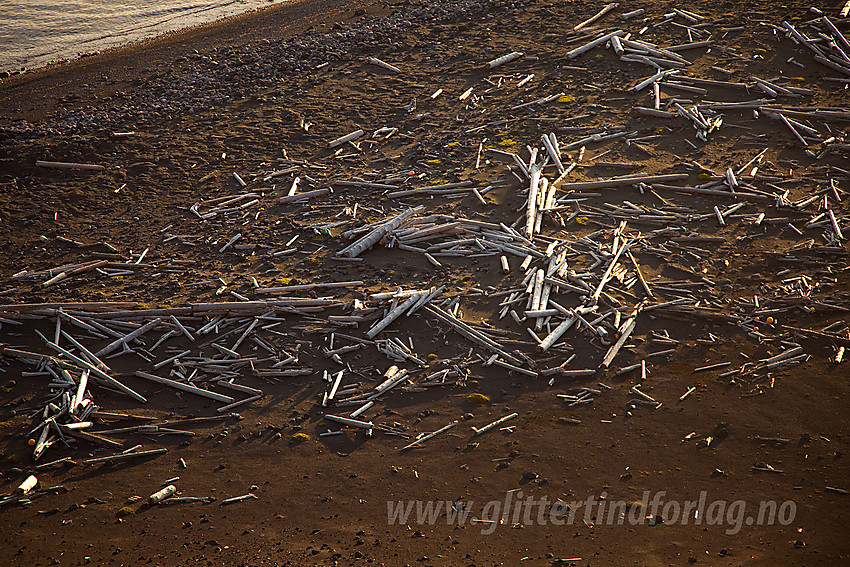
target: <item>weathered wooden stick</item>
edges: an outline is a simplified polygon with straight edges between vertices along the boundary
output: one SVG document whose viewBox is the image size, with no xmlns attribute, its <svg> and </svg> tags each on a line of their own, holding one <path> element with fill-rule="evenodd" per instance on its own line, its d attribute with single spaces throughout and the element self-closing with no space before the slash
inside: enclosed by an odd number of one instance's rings
<svg viewBox="0 0 850 567">
<path fill-rule="evenodd" d="M 656 74 L 641 81 L 633 87 L 631 89 L 632 92 L 639 92 L 648 86 L 656 83 L 663 78 L 671 74 L 673 72 L 668 70 L 664 70 L 656 73 Z"/>
<path fill-rule="evenodd" d="M 378 66 L 391 71 L 395 73 L 401 73 L 400 69 L 377 58 L 373 57 L 368 57 L 367 62 L 373 65 Z"/>
<path fill-rule="evenodd" d="M 101 370 L 105 372 L 111 371 L 111 369 L 96 357 L 84 346 L 62 329 L 59 333 L 80 350 L 84 357 L 90 362 L 95 365 Z M 53 342 L 58 345 L 58 338 Z"/>
<path fill-rule="evenodd" d="M 521 374 L 537 378 L 539 375 L 537 372 L 530 370 L 522 368 L 518 366 L 507 363 L 496 358 L 492 363 L 496 365 Z M 528 332 L 532 332 L 530 328 Z"/>
<path fill-rule="evenodd" d="M 254 396 L 263 396 L 263 391 L 258 389 L 247 386 L 237 383 L 235 383 L 231 380 L 226 381 L 222 380 L 222 381 L 217 382 L 217 384 L 233 390 L 238 391 L 244 393 L 252 394 Z"/>
<path fill-rule="evenodd" d="M 370 397 L 370 399 L 378 396 L 392 389 L 409 378 L 407 369 L 403 369 L 399 371 L 396 366 L 392 366 L 384 375 L 386 380 L 374 388 L 376 394 Z"/>
<path fill-rule="evenodd" d="M 561 368 L 558 372 L 554 374 L 567 378 L 576 378 L 587 377 L 596 375 L 597 371 L 593 369 L 581 369 L 569 370 Z"/>
<path fill-rule="evenodd" d="M 511 62 L 524 56 L 524 53 L 516 51 L 500 57 L 490 61 L 486 64 L 488 69 L 492 69 L 507 63 Z"/>
<path fill-rule="evenodd" d="M 106 373 L 96 366 L 83 359 L 78 357 L 56 344 L 48 341 L 48 346 L 66 356 L 78 364 L 88 369 L 97 376 L 105 381 L 110 385 L 116 388 L 137 400 L 143 403 L 148 402 L 145 398 Z"/>
<path fill-rule="evenodd" d="M 219 506 L 223 506 L 235 503 L 252 499 L 258 499 L 259 497 L 252 493 L 247 494 L 243 495 L 226 499 L 221 502 Z"/>
<path fill-rule="evenodd" d="M 233 409 L 240 406 L 251 403 L 258 400 L 264 396 L 262 394 L 258 394 L 242 400 L 239 400 L 225 406 L 216 409 L 217 412 L 220 413 L 228 412 Z"/>
<path fill-rule="evenodd" d="M 821 19 L 823 23 L 827 25 L 834 39 L 835 39 L 843 45 L 845 49 L 850 50 L 850 43 L 831 21 L 828 16 L 824 15 Z M 850 3 L 847 3 L 842 10 L 841 16 L 846 18 L 848 10 L 850 10 Z"/>
<path fill-rule="evenodd" d="M 692 386 L 679 398 L 679 402 L 683 401 L 686 398 L 697 389 L 695 386 Z"/>
<path fill-rule="evenodd" d="M 663 110 L 659 110 L 651 108 L 641 107 L 635 107 L 635 110 L 640 114 L 653 117 L 669 119 L 675 118 L 679 115 Z"/>
<path fill-rule="evenodd" d="M 632 254 L 631 251 L 627 251 L 628 256 L 634 267 L 639 280 L 646 293 L 649 298 L 655 298 L 649 286 L 640 270 L 640 268 L 636 260 Z"/>
<path fill-rule="evenodd" d="M 416 440 L 398 450 L 400 451 L 404 451 L 420 444 L 454 427 L 458 424 L 457 419 L 447 425 L 435 431 L 417 439 Z"/>
<path fill-rule="evenodd" d="M 620 336 L 616 343 L 612 345 L 600 365 L 606 368 L 609 367 L 614 358 L 628 339 L 636 326 L 636 321 L 637 313 L 625 322 Z"/>
<path fill-rule="evenodd" d="M 59 283 L 65 280 L 69 275 L 65 272 L 61 272 L 48 280 L 42 283 L 42 287 L 48 287 L 55 284 Z"/>
<path fill-rule="evenodd" d="M 195 339 L 185 326 L 179 321 L 175 315 L 170 315 L 169 318 L 178 328 L 189 340 L 194 342 Z"/>
<path fill-rule="evenodd" d="M 253 320 L 245 330 L 240 336 L 231 348 L 232 351 L 235 352 L 241 344 L 249 335 L 260 322 L 259 318 L 255 317 Z"/>
<path fill-rule="evenodd" d="M 65 303 L 39 303 L 17 304 L 10 304 L 0 305 L 0 312 L 26 312 L 47 309 L 103 309 L 130 308 L 138 306 L 138 302 L 69 302 Z"/>
<path fill-rule="evenodd" d="M 833 229 L 838 240 L 843 240 L 844 237 L 839 225 L 833 212 L 832 209 L 828 209 L 827 212 Z"/>
<path fill-rule="evenodd" d="M 375 229 L 368 234 L 342 250 L 337 254 L 340 256 L 355 257 L 378 242 L 389 232 L 397 228 L 411 217 L 424 209 L 421 205 L 417 207 L 408 209 Z"/>
<path fill-rule="evenodd" d="M 77 390 L 71 402 L 70 411 L 72 414 L 76 412 L 77 407 L 82 403 L 86 390 L 88 379 L 90 373 L 90 369 L 84 369 L 81 375 Z"/>
<path fill-rule="evenodd" d="M 324 419 L 337 422 L 341 424 L 364 429 L 373 429 L 375 425 L 371 422 L 365 422 L 358 420 L 332 415 L 323 415 Z"/>
<path fill-rule="evenodd" d="M 117 339 L 94 354 L 98 357 L 104 356 L 113 352 L 125 344 L 140 336 L 159 325 L 161 322 L 161 318 L 157 318 L 119 339 Z"/>
<path fill-rule="evenodd" d="M 189 354 L 193 351 L 191 350 L 186 350 L 182 352 L 157 363 L 153 367 L 154 370 L 157 370 L 176 360 Z"/>
<path fill-rule="evenodd" d="M 662 184 L 652 184 L 651 187 L 654 190 L 666 190 L 679 192 L 717 196 L 751 201 L 774 200 L 773 196 L 746 192 L 734 192 L 722 190 L 675 186 Z"/>
<path fill-rule="evenodd" d="M 233 244 L 237 241 L 242 238 L 242 233 L 240 232 L 235 235 L 226 243 L 219 249 L 219 253 L 223 253 L 226 250 Z"/>
<path fill-rule="evenodd" d="M 351 133 L 338 138 L 328 143 L 328 147 L 333 148 L 357 139 L 364 135 L 366 131 L 359 129 Z"/>
<path fill-rule="evenodd" d="M 464 181 L 459 182 L 430 186 L 431 187 L 422 187 L 397 191 L 390 192 L 385 195 L 389 198 L 396 198 L 421 194 L 429 194 L 433 193 L 438 194 L 452 194 L 457 192 L 449 190 L 453 189 L 472 186 L 473 185 L 473 181 Z"/>
<path fill-rule="evenodd" d="M 265 288 L 258 288 L 254 290 L 255 293 L 260 294 L 289 293 L 290 292 L 312 290 L 318 288 L 332 288 L 355 287 L 362 286 L 365 282 L 361 280 L 355 281 L 327 282 L 321 283 Z"/>
<path fill-rule="evenodd" d="M 439 308 L 433 305 L 426 305 L 422 308 L 447 323 L 451 324 L 460 334 L 500 355 L 507 360 L 516 365 L 522 365 L 522 361 L 504 351 L 502 347 L 465 323 Z"/>
<path fill-rule="evenodd" d="M 184 503 L 192 503 L 199 502 L 207 504 L 215 501 L 215 497 L 177 497 L 173 496 L 160 502 L 160 505 L 170 505 Z"/>
<path fill-rule="evenodd" d="M 363 413 L 375 405 L 375 401 L 368 401 L 353 412 L 348 416 L 353 419 L 356 418 Z"/>
<path fill-rule="evenodd" d="M 802 145 L 807 147 L 809 145 L 808 143 L 791 123 L 788 119 L 784 114 L 778 114 L 780 118 L 786 126 L 794 135 L 801 143 Z"/>
<path fill-rule="evenodd" d="M 624 243 L 619 247 L 614 256 L 610 261 L 606 270 L 601 278 L 599 283 L 596 289 L 590 297 L 594 303 L 598 301 L 604 287 L 612 276 L 613 271 L 619 258 L 623 252 L 628 250 L 630 243 Z"/>
<path fill-rule="evenodd" d="M 577 320 L 575 317 L 571 316 L 563 321 L 538 345 L 537 349 L 542 352 L 544 352 L 550 348 L 559 340 L 562 335 L 568 331 Z"/>
<path fill-rule="evenodd" d="M 672 181 L 679 181 L 690 178 L 688 174 L 666 174 L 668 175 L 646 176 L 640 176 L 613 178 L 607 180 L 588 182 L 565 183 L 560 186 L 561 191 L 579 191 L 591 189 L 611 188 L 616 187 L 632 185 L 640 183 L 656 183 Z"/>
<path fill-rule="evenodd" d="M 684 51 L 684 50 L 701 48 L 703 47 L 707 47 L 713 44 L 715 42 L 712 40 L 705 41 L 694 42 L 667 47 L 666 50 L 672 52 Z"/>
<path fill-rule="evenodd" d="M 558 169 L 559 173 L 564 173 L 565 168 L 560 158 L 559 152 L 548 135 L 544 134 L 541 135 L 541 139 L 550 157 L 553 161 Z"/>
<path fill-rule="evenodd" d="M 207 390 L 158 376 L 142 371 L 135 371 L 136 376 L 191 393 L 228 404 L 234 402 L 233 398 Z"/>
<path fill-rule="evenodd" d="M 529 171 L 530 177 L 530 185 L 528 198 L 526 208 L 526 224 L 524 233 L 527 239 L 533 239 L 536 222 L 538 192 L 539 188 L 541 172 L 540 166 L 536 163 L 530 165 Z"/>
<path fill-rule="evenodd" d="M 444 285 L 432 291 L 422 293 L 422 294 L 419 300 L 406 314 L 406 316 L 410 316 L 420 308 L 442 293 L 445 288 Z"/>
<path fill-rule="evenodd" d="M 100 171 L 105 169 L 105 167 L 101 165 L 66 162 L 60 162 L 37 160 L 35 166 L 41 167 L 59 169 L 69 169 L 92 170 Z"/>
<path fill-rule="evenodd" d="M 143 457 L 161 454 L 167 452 L 168 448 L 161 448 L 145 451 L 125 453 L 104 457 L 90 459 L 82 461 L 82 464 L 88 465 L 93 464 L 126 460 L 133 458 Z"/>
<path fill-rule="evenodd" d="M 60 428 L 62 432 L 81 439 L 97 444 L 117 449 L 123 448 L 122 443 L 117 442 L 97 434 L 88 432 L 70 427 L 71 425 L 75 425 L 77 424 L 61 425 Z"/>
<path fill-rule="evenodd" d="M 385 328 L 403 313 L 412 307 L 416 303 L 417 303 L 421 296 L 420 294 L 416 294 L 407 299 L 406 301 L 392 310 L 382 319 L 375 324 L 366 334 L 368 338 L 372 339 Z"/>
<path fill-rule="evenodd" d="M 578 31 L 587 26 L 593 23 L 605 15 L 619 6 L 619 3 L 610 3 L 607 5 L 593 16 L 582 22 L 573 27 L 574 32 Z"/>
<path fill-rule="evenodd" d="M 621 30 L 616 30 L 584 45 L 576 48 L 568 52 L 565 56 L 568 59 L 573 59 L 595 47 L 603 44 L 610 40 L 613 36 L 621 37 L 626 34 Z"/>
<path fill-rule="evenodd" d="M 518 413 L 512 413 L 497 420 L 479 429 L 472 427 L 473 432 L 473 436 L 477 436 L 482 434 L 506 422 L 518 417 Z"/>
<path fill-rule="evenodd" d="M 293 195 L 289 195 L 282 197 L 278 200 L 278 204 L 283 204 L 292 202 L 296 202 L 326 195 L 330 193 L 330 188 L 324 188 L 322 189 L 318 189 L 301 193 L 297 193 Z"/>
</svg>

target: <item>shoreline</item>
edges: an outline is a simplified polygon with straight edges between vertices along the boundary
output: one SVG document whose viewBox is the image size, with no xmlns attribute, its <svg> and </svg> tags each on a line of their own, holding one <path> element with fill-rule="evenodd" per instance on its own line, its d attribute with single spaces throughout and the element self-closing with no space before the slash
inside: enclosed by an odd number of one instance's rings
<svg viewBox="0 0 850 567">
<path fill-rule="evenodd" d="M 112 89 L 107 88 L 95 93 L 99 99 L 119 90 L 122 85 L 141 82 L 153 71 L 195 51 L 206 52 L 216 47 L 239 45 L 263 39 L 276 40 L 292 37 L 309 29 L 318 22 L 327 19 L 329 23 L 346 22 L 359 10 L 369 11 L 377 2 L 373 0 L 356 0 L 349 2 L 338 0 L 293 0 L 253 10 L 207 23 L 166 33 L 64 61 L 54 63 L 0 80 L 0 106 L 5 107 L 0 117 L 0 125 L 20 120 L 33 121 L 44 117 L 57 107 L 61 96 L 86 98 L 86 87 L 99 76 L 108 76 L 119 83 Z"/>
<path fill-rule="evenodd" d="M 170 33 L 182 31 L 223 21 L 229 18 L 246 14 L 287 2 L 290 0 L 240 0 L 241 7 L 233 9 L 233 3 L 220 6 L 188 6 L 186 11 L 175 13 L 168 7 L 156 14 L 150 14 L 151 19 L 142 23 L 136 28 L 126 28 L 123 23 L 116 23 L 114 29 L 104 30 L 96 37 L 93 30 L 87 34 L 78 29 L 69 32 L 68 36 L 60 36 L 57 43 L 47 45 L 48 51 L 26 54 L 16 51 L 14 55 L 6 53 L 0 66 L 0 78 L 7 78 L 47 67 L 93 56 L 99 53 L 148 40 L 152 40 Z M 102 18 L 111 19 L 122 14 L 105 13 L 90 16 L 89 22 L 100 22 Z M 51 22 L 39 22 L 35 29 L 53 29 Z M 75 26 L 75 21 L 69 21 L 68 26 L 73 30 Z M 38 37 L 36 42 L 41 42 L 43 38 Z M 25 38 L 27 32 L 21 31 Z M 213 13 L 204 16 L 207 11 Z M 37 19 L 40 15 L 32 15 Z"/>
</svg>

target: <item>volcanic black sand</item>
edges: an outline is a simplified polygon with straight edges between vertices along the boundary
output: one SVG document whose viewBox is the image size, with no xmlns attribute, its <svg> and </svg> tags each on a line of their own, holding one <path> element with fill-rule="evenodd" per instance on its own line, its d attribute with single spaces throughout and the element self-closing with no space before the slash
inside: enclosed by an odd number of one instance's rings
<svg viewBox="0 0 850 567">
<path fill-rule="evenodd" d="M 32 472 L 40 483 L 28 500 L 0 507 L 0 562 L 10 565 L 836 565 L 848 565 L 848 363 L 835 363 L 838 347 L 849 346 L 850 276 L 848 269 L 847 75 L 821 65 L 777 29 L 785 20 L 800 30 L 819 17 L 806 2 L 623 2 L 579 37 L 572 28 L 605 7 L 600 2 L 325 2 L 307 0 L 250 14 L 0 81 L 0 430 L 0 493 L 9 494 Z M 764 150 L 760 159 L 738 175 L 752 200 L 623 186 L 548 213 L 533 244 L 543 257 L 553 238 L 581 248 L 566 259 L 595 288 L 620 224 L 654 296 L 615 277 L 604 290 L 599 313 L 619 308 L 624 321 L 634 308 L 684 299 L 678 306 L 641 311 L 633 333 L 609 368 L 600 367 L 618 326 L 602 339 L 582 324 L 563 336 L 567 344 L 541 354 L 535 345 L 548 331 L 500 314 L 509 289 L 525 292 L 522 256 L 507 254 L 511 272 L 502 272 L 499 257 L 430 252 L 440 265 L 386 240 L 352 261 L 338 260 L 345 232 L 422 205 L 424 214 L 509 225 L 525 215 L 528 183 L 506 151 L 524 159 L 552 131 L 562 147 L 597 132 L 628 134 L 563 151 L 564 164 L 577 163 L 563 184 L 624 175 L 688 174 L 673 184 L 694 187 L 738 170 Z M 301 313 L 271 308 L 280 325 L 250 330 L 237 352 L 266 362 L 240 367 L 238 381 L 265 394 L 222 420 L 173 427 L 196 435 L 111 434 L 123 447 L 168 448 L 168 453 L 109 466 L 81 462 L 121 451 L 84 441 L 54 445 L 35 463 L 28 441 L 42 421 L 53 378 L 4 349 L 55 355 L 35 331 L 53 341 L 58 307 L 91 318 L 105 310 L 73 303 L 131 302 L 133 310 L 169 309 L 196 332 L 218 313 L 234 319 L 217 333 L 168 339 L 147 361 L 141 351 L 106 360 L 115 378 L 147 397 L 145 405 L 93 382 L 89 390 L 100 411 L 152 417 L 161 422 L 215 415 L 220 403 L 143 380 L 134 374 L 183 351 L 224 359 L 212 342 L 231 348 L 258 312 L 199 313 L 192 305 L 277 298 L 254 289 L 333 282 L 362 281 L 352 287 L 292 291 L 284 296 L 338 301 L 340 306 Z M 677 52 L 691 62 L 681 75 L 754 86 L 752 76 L 806 91 L 762 103 L 835 114 L 794 118 L 814 130 L 804 147 L 784 123 L 752 108 L 720 110 L 724 123 L 700 141 L 690 118 L 643 116 L 634 109 L 653 106 L 651 90 L 629 90 L 656 69 L 620 59 L 604 45 L 568 61 L 566 52 L 616 28 L 663 47 L 711 38 L 711 46 Z M 459 297 L 457 316 L 500 341 L 530 375 L 487 363 L 492 353 L 424 310 L 395 321 L 376 339 L 400 338 L 426 366 L 390 359 L 371 344 L 329 359 L 325 350 L 357 344 L 389 305 L 371 294 L 440 286 L 445 298 Z M 322 407 L 324 370 L 369 391 L 392 364 L 411 371 L 411 383 L 397 386 L 359 417 L 385 429 L 342 428 L 342 435 L 318 436 L 341 427 L 323 419 L 325 413 L 347 416 L 358 407 Z M 485 504 L 517 498 L 572 502 L 574 518 L 560 526 L 534 512 L 489 525 Z M 464 502 L 473 509 L 464 526 L 450 524 L 443 508 L 434 522 L 388 523 L 388 502 Z M 679 96 L 682 105 L 769 99 L 763 90 L 708 85 L 704 95 L 662 88 L 662 105 Z M 407 189 L 472 180 L 485 204 L 470 191 L 393 197 L 368 182 Z M 147 497 L 173 478 L 181 496 L 213 497 L 216 501 L 147 506 Z M 112 262 L 45 286 L 54 268 L 97 260 Z M 262 376 L 284 353 L 297 355 L 301 376 Z M 65 321 L 62 328 L 94 351 L 111 342 Z M 674 506 L 698 500 L 702 492 L 714 511 L 674 518 Z M 280 204 L 298 175 L 298 193 L 333 187 L 333 194 Z M 628 501 L 621 526 L 599 513 L 598 502 Z M 783 505 L 787 521 L 755 522 L 765 501 Z M 434 431 L 456 420 L 459 425 L 409 451 L 398 451 L 421 433 Z M 102 165 L 103 170 L 65 170 L 36 166 L 38 160 Z M 593 376 L 540 375 L 576 354 L 566 370 L 596 369 Z M 232 211 L 201 219 L 227 197 L 248 194 Z M 95 419 L 94 432 L 139 425 L 136 420 Z M 847 37 L 848 25 L 833 2 L 819 6 Z M 564 288 L 551 299 L 568 308 L 581 305 L 580 295 Z M 445 386 L 415 387 L 425 376 L 449 369 Z M 763 361 L 796 348 L 794 363 L 766 368 Z M 477 437 L 472 431 L 514 411 L 518 417 Z M 489 71 L 485 63 L 515 50 L 525 56 Z M 328 142 L 362 128 L 366 133 L 352 143 L 329 149 Z M 33 472 L 33 466 L 68 456 L 75 464 Z M 357 325 L 343 322 L 357 308 L 378 308 Z M 587 387 L 594 401 L 567 407 L 572 399 Z M 221 500 L 250 493 L 257 497 L 222 507 Z M 641 502 L 646 492 L 663 502 L 655 511 Z M 395 65 L 400 74 L 367 62 L 368 56 Z M 690 22 L 672 9 L 694 11 L 704 19 Z M 587 234 L 605 247 L 595 250 L 578 242 Z M 826 211 L 832 211 L 844 236 L 838 240 Z M 149 349 L 167 328 L 143 336 Z M 621 14 L 641 8 L 645 13 L 623 22 Z M 629 392 L 636 386 L 661 406 Z M 635 272 L 624 254 L 622 272 Z"/>
</svg>

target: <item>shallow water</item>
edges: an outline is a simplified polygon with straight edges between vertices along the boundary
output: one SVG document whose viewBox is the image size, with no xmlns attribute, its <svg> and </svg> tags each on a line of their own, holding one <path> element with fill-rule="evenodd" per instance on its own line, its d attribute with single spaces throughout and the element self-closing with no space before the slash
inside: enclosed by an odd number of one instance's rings
<svg viewBox="0 0 850 567">
<path fill-rule="evenodd" d="M 71 58 L 175 30 L 215 20 L 282 1 L 278 0 L 199 0 L 192 2 L 173 0 L 0 0 L 0 71 L 15 71 L 24 67 L 31 69 L 46 65 L 51 62 Z"/>
</svg>

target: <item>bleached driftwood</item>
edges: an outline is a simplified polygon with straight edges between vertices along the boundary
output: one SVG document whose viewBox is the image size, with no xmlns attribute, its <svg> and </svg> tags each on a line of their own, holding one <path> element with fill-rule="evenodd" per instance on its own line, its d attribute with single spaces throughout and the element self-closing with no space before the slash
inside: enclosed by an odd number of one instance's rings
<svg viewBox="0 0 850 567">
<path fill-rule="evenodd" d="M 112 342 L 95 353 L 96 356 L 101 357 L 113 352 L 123 345 L 144 334 L 157 326 L 162 322 L 160 318 L 156 318 L 128 334 Z"/>
<path fill-rule="evenodd" d="M 338 146 L 342 145 L 348 142 L 353 141 L 359 138 L 365 134 L 365 132 L 363 129 L 359 129 L 351 133 L 338 138 L 331 141 L 328 145 L 329 148 L 334 148 Z"/>
<path fill-rule="evenodd" d="M 61 162 L 38 160 L 36 162 L 36 166 L 41 167 L 59 169 L 69 169 L 92 170 L 100 171 L 105 169 L 103 165 L 66 162 Z"/>
<path fill-rule="evenodd" d="M 516 51 L 500 57 L 490 61 L 486 64 L 488 69 L 492 69 L 510 62 L 520 58 L 524 56 L 524 53 Z"/>
<path fill-rule="evenodd" d="M 373 65 L 378 66 L 395 73 L 401 73 L 400 69 L 375 57 L 368 57 L 367 62 Z"/>
<path fill-rule="evenodd" d="M 616 30 L 584 45 L 576 48 L 568 52 L 565 56 L 568 59 L 573 59 L 595 47 L 603 44 L 610 40 L 613 37 L 621 37 L 626 34 L 621 30 Z"/>
<path fill-rule="evenodd" d="M 403 451 L 409 449 L 422 443 L 454 427 L 459 423 L 455 420 L 447 425 L 433 432 L 423 436 L 410 443 L 398 450 Z"/>
<path fill-rule="evenodd" d="M 234 402 L 233 398 L 207 390 L 196 387 L 191 385 L 161 377 L 142 371 L 136 371 L 135 376 L 163 384 L 174 388 L 205 397 L 228 404 Z"/>
<path fill-rule="evenodd" d="M 151 456 L 165 453 L 169 450 L 166 448 L 160 448 L 151 450 L 125 453 L 109 456 L 89 459 L 82 461 L 82 464 L 88 465 L 93 464 L 109 462 L 113 462 L 132 459 L 135 458 Z"/>
<path fill-rule="evenodd" d="M 309 191 L 302 193 L 297 193 L 293 195 L 289 195 L 279 198 L 278 204 L 282 204 L 306 200 L 326 195 L 332 191 L 328 188 L 323 188 Z"/>
<path fill-rule="evenodd" d="M 593 23 L 605 15 L 619 6 L 619 3 L 610 3 L 603 8 L 593 16 L 574 26 L 573 31 L 576 32 Z"/>
<path fill-rule="evenodd" d="M 420 206 L 408 209 L 373 230 L 368 234 L 342 250 L 337 254 L 340 256 L 345 256 L 352 258 L 357 256 L 377 243 L 387 234 L 397 228 L 412 216 L 420 212 L 425 207 Z"/>
</svg>

